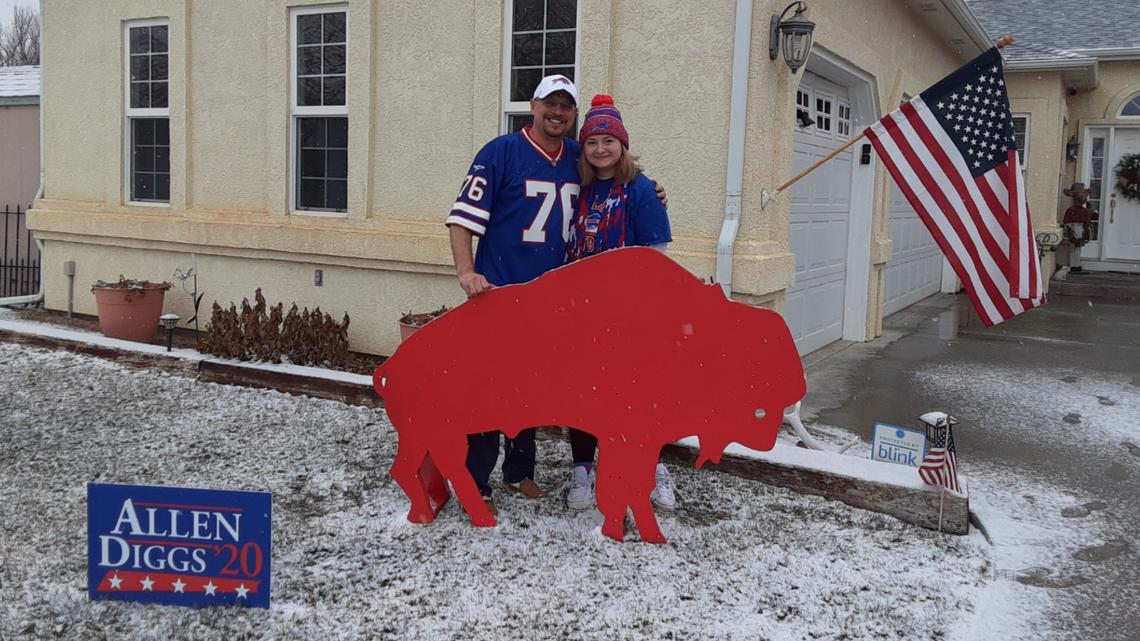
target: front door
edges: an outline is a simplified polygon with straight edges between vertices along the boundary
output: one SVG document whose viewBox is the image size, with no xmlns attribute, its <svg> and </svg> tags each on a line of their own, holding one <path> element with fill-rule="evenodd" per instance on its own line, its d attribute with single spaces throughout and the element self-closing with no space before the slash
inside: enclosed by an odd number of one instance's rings
<svg viewBox="0 0 1140 641">
<path fill-rule="evenodd" d="M 1140 129 L 1132 128 L 1117 128 L 1114 133 L 1109 167 L 1108 182 L 1114 188 L 1110 194 L 1106 212 L 1101 213 L 1102 236 L 1104 240 L 1104 257 L 1108 259 L 1129 260 L 1140 260 L 1140 202 L 1122 197 L 1115 183 L 1115 167 L 1123 155 L 1140 153 Z"/>
</svg>

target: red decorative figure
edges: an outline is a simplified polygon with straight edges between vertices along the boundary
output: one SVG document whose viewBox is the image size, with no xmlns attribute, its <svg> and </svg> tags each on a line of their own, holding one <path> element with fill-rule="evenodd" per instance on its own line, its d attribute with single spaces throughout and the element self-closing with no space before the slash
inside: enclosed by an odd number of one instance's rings
<svg viewBox="0 0 1140 641">
<path fill-rule="evenodd" d="M 375 371 L 374 384 L 399 435 L 398 453 L 390 472 L 411 500 L 409 521 L 431 523 L 442 504 L 439 478 L 432 489 L 429 455 L 477 527 L 496 525 L 465 465 L 468 434 L 499 430 L 512 437 L 522 429 L 542 425 L 570 425 L 598 437 L 597 504 L 604 517 L 603 534 L 622 541 L 626 508 L 631 508 L 643 541 L 664 543 L 650 500 L 661 447 L 686 436 L 699 436 L 701 448 L 696 467 L 711 459 L 715 464 L 731 441 L 762 452 L 773 448 L 784 409 L 802 399 L 806 389 L 802 367 L 787 325 L 777 312 L 729 301 L 718 285 L 705 284 L 657 250 L 635 247 L 606 252 L 547 273 L 530 283 L 497 288 L 478 296 L 430 323 L 402 344 L 394 355 Z"/>
</svg>

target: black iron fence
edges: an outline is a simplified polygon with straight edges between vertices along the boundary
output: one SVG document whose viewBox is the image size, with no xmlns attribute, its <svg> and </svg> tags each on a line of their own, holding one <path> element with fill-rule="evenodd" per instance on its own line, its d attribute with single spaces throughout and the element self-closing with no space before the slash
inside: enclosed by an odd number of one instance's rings
<svg viewBox="0 0 1140 641">
<path fill-rule="evenodd" d="M 23 296 L 37 293 L 40 285 L 40 253 L 26 225 L 26 209 L 17 204 L 14 208 L 5 204 L 3 212 L 3 227 L 0 236 L 0 290 L 0 298 Z"/>
</svg>

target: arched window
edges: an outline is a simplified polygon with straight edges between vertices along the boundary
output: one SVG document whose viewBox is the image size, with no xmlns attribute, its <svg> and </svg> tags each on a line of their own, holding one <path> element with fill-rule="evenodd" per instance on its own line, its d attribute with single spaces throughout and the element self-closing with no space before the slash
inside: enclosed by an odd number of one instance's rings
<svg viewBox="0 0 1140 641">
<path fill-rule="evenodd" d="M 1127 102 L 1123 106 L 1120 112 L 1120 116 L 1140 117 L 1140 94 L 1136 94 Z"/>
</svg>

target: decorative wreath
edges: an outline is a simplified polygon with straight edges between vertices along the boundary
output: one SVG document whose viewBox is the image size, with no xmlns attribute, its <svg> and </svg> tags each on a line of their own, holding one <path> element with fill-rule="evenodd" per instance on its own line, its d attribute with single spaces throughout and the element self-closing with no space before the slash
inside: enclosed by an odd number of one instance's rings
<svg viewBox="0 0 1140 641">
<path fill-rule="evenodd" d="M 1140 153 L 1136 154 L 1124 154 L 1115 168 L 1118 188 L 1123 198 L 1130 200 L 1140 202 Z"/>
<path fill-rule="evenodd" d="M 1091 233 L 1091 225 L 1080 223 L 1066 223 L 1062 225 L 1065 238 L 1071 245 L 1078 248 L 1083 246 L 1089 242 Z M 1079 238 L 1074 228 L 1081 228 Z"/>
</svg>

